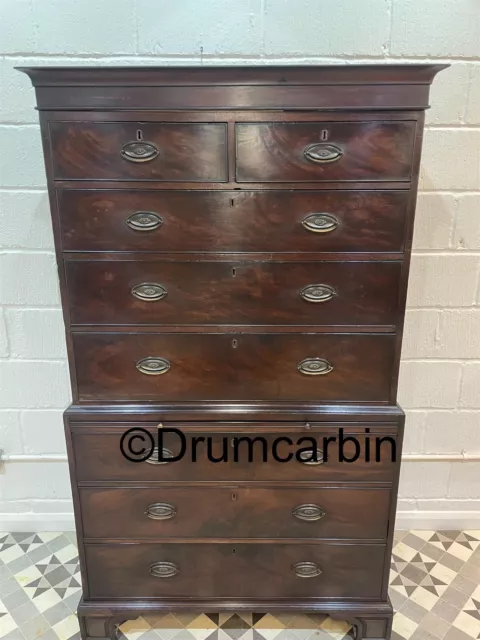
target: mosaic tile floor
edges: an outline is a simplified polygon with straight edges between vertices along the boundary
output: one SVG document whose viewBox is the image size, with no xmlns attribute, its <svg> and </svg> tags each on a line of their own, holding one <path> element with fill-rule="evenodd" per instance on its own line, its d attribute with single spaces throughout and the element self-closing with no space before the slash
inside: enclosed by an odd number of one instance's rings
<svg viewBox="0 0 480 640">
<path fill-rule="evenodd" d="M 412 531 L 396 533 L 392 562 L 390 595 L 396 612 L 393 627 L 393 640 L 480 640 L 480 531 Z M 80 579 L 74 533 L 0 533 L 0 639 L 5 640 L 79 640 L 78 626 L 75 611 L 80 595 Z M 258 613 L 250 614 L 189 614 L 181 613 L 139 619 L 127 622 L 120 627 L 119 640 L 219 640 L 339 640 L 354 635 L 348 624 L 332 620 L 326 616 Z"/>
</svg>

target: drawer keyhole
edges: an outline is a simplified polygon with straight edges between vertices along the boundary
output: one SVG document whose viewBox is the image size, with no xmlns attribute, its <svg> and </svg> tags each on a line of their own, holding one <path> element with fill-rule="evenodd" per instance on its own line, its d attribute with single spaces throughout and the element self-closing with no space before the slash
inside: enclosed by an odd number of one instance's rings
<svg viewBox="0 0 480 640">
<path fill-rule="evenodd" d="M 232 339 L 232 348 L 235 349 L 237 348 L 237 343 L 238 345 L 237 339 Z"/>
<path fill-rule="evenodd" d="M 142 141 L 143 139 L 143 133 L 141 129 L 138 129 L 137 132 L 137 139 L 138 141 Z"/>
<path fill-rule="evenodd" d="M 237 499 L 237 494 L 234 492 L 232 492 L 232 501 L 236 501 Z"/>
<path fill-rule="evenodd" d="M 321 131 L 321 140 L 324 141 L 328 140 L 328 138 L 329 134 L 327 129 L 325 129 Z"/>
</svg>

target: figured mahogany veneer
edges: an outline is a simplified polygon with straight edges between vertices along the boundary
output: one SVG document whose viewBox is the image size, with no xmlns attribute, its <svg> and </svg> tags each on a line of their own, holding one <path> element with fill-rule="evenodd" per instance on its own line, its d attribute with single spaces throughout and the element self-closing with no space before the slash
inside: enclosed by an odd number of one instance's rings
<svg viewBox="0 0 480 640">
<path fill-rule="evenodd" d="M 64 415 L 83 583 L 79 615 L 83 640 L 114 640 L 119 622 L 160 611 L 314 611 L 349 621 L 356 629 L 356 640 L 388 640 L 393 610 L 387 595 L 404 421 L 396 396 L 424 118 L 430 83 L 443 65 L 337 65 L 329 67 L 161 68 L 29 68 L 39 108 L 69 356 L 73 403 Z M 119 447 L 124 432 L 146 428 L 154 458 L 138 462 L 125 459 Z M 314 438 L 318 464 L 307 464 L 293 455 Z M 236 437 L 256 438 L 251 459 L 246 445 L 236 461 L 232 455 Z M 184 433 L 187 456 L 172 462 L 181 445 L 173 427 Z M 168 461 L 158 465 L 159 444 Z M 196 441 L 197 461 L 190 458 Z"/>
</svg>

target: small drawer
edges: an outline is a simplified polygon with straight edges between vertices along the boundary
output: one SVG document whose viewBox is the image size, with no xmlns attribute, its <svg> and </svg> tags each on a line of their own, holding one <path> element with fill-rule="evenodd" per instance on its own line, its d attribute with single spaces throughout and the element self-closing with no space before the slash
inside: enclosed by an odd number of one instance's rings
<svg viewBox="0 0 480 640">
<path fill-rule="evenodd" d="M 224 262 L 106 261 L 69 260 L 65 262 L 70 304 L 70 317 L 72 324 L 153 325 L 351 325 L 395 325 L 402 262 Z"/>
<path fill-rule="evenodd" d="M 113 482 L 285 482 L 392 482 L 398 458 L 396 431 L 365 425 L 370 430 L 346 428 L 341 432 L 336 428 L 279 428 L 275 433 L 259 431 L 241 432 L 215 425 L 217 430 L 207 427 L 192 432 L 187 425 L 163 426 L 161 438 L 155 429 L 149 429 L 150 437 L 141 431 L 142 425 L 129 425 L 123 427 L 111 426 L 106 433 L 94 427 L 73 429 L 76 472 L 78 481 Z M 317 451 L 316 461 L 299 461 L 297 454 L 307 448 L 309 457 L 313 448 Z M 158 446 L 164 455 L 159 461 Z M 152 445 L 157 447 L 151 457 Z"/>
<path fill-rule="evenodd" d="M 61 122 L 50 122 L 49 128 L 51 144 L 53 149 L 54 178 L 61 180 L 116 180 L 220 182 L 227 180 L 226 148 L 226 125 L 222 123 L 173 123 L 131 122 Z"/>
<path fill-rule="evenodd" d="M 236 124 L 237 161 L 236 174 L 238 182 L 267 182 L 344 181 L 410 181 L 416 125 L 414 121 L 369 121 L 362 122 L 278 123 L 274 122 L 243 124 Z"/>
<path fill-rule="evenodd" d="M 58 190 L 57 195 L 60 218 L 62 249 L 68 251 L 144 251 L 155 252 L 178 251 L 207 252 L 302 252 L 403 251 L 406 215 L 410 195 L 408 191 L 205 191 L 91 190 Z"/>
<path fill-rule="evenodd" d="M 310 488 L 220 487 L 180 487 L 164 486 L 160 488 L 79 488 L 84 537 L 89 538 L 144 539 L 187 538 L 315 538 L 386 539 L 390 491 L 384 488 L 358 489 L 332 488 L 314 489 Z"/>
<path fill-rule="evenodd" d="M 302 400 L 364 402 L 389 402 L 396 340 L 393 334 L 278 334 L 170 333 L 113 333 L 73 332 L 72 337 L 78 396 L 79 401 L 109 401 L 210 400 Z"/>
<path fill-rule="evenodd" d="M 298 597 L 379 599 L 381 592 L 385 546 L 378 544 L 346 545 L 331 543 L 307 544 L 204 544 L 129 544 L 85 545 L 86 568 L 89 578 L 89 598 L 118 598 L 213 597 L 252 598 Z"/>
</svg>

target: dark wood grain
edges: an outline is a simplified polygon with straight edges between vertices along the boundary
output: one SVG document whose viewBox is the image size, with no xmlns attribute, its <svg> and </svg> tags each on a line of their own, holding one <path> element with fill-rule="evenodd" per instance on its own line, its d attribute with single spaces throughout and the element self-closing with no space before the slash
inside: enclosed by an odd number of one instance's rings
<svg viewBox="0 0 480 640">
<path fill-rule="evenodd" d="M 233 191 L 224 192 L 192 191 L 177 192 L 100 190 L 61 190 L 57 191 L 61 227 L 62 245 L 65 251 L 225 251 L 229 252 L 254 251 L 322 251 L 402 251 L 408 193 L 400 191 L 357 192 Z M 339 226 L 331 232 L 323 234 L 308 232 L 301 223 L 309 215 L 317 212 L 328 212 L 338 218 Z M 136 211 L 156 212 L 163 220 L 162 227 L 150 232 L 136 232 L 127 226 L 126 219 Z"/>
<path fill-rule="evenodd" d="M 197 545 L 185 544 L 111 545 L 86 545 L 87 567 L 90 579 L 91 598 L 186 596 L 222 597 L 329 597 L 354 597 L 362 599 L 379 599 L 381 589 L 380 570 L 383 564 L 385 549 L 383 545 L 304 544 L 300 545 L 262 544 L 202 544 L 200 550 Z M 149 575 L 149 567 L 158 560 L 171 562 L 179 567 L 179 574 L 173 578 L 161 579 Z M 292 565 L 302 561 L 311 561 L 319 564 L 324 572 L 317 578 L 299 578 L 292 572 Z"/>
<path fill-rule="evenodd" d="M 334 122 L 308 123 L 281 123 L 237 124 L 236 130 L 237 146 L 237 181 L 244 182 L 318 181 L 329 180 L 343 181 L 354 180 L 407 180 L 411 177 L 413 148 L 415 132 L 415 122 L 373 122 L 362 123 Z M 343 150 L 343 157 L 336 161 L 323 164 L 312 163 L 305 158 L 304 153 L 308 146 L 323 141 L 337 145 Z M 326 132 L 326 138 L 322 137 L 322 132 Z"/>
<path fill-rule="evenodd" d="M 251 487 L 214 487 L 204 488 L 169 486 L 150 488 L 80 488 L 80 502 L 83 516 L 84 534 L 87 538 L 147 539 L 182 538 L 349 538 L 382 539 L 386 538 L 390 493 L 389 489 L 311 488 L 266 488 L 261 486 Z M 318 521 L 303 521 L 293 515 L 294 509 L 303 504 L 316 504 L 326 513 Z M 171 519 L 153 520 L 146 515 L 147 508 L 154 503 L 165 503 L 174 506 L 175 514 Z"/>
<path fill-rule="evenodd" d="M 50 122 L 50 139 L 54 154 L 54 178 L 77 180 L 87 179 L 98 180 L 113 179 L 124 180 L 133 179 L 147 181 L 152 180 L 175 181 L 189 180 L 194 181 L 226 181 L 226 128 L 224 124 L 163 123 L 135 122 L 95 122 Z M 138 163 L 127 161 L 121 154 L 122 148 L 128 143 L 138 141 L 139 135 L 146 141 L 155 144 L 159 151 L 158 156 L 151 161 Z"/>
<path fill-rule="evenodd" d="M 312 429 L 302 432 L 279 429 L 278 433 L 265 432 L 260 429 L 254 433 L 245 433 L 232 427 L 221 432 L 204 430 L 188 431 L 188 425 L 177 425 L 186 438 L 185 454 L 180 460 L 163 464 L 153 464 L 128 460 L 120 451 L 120 440 L 129 427 L 113 429 L 107 433 L 91 430 L 76 430 L 73 436 L 78 480 L 93 482 L 228 482 L 263 482 L 267 481 L 288 482 L 296 481 L 309 482 L 391 482 L 396 468 L 396 462 L 392 462 L 393 441 L 397 440 L 394 433 L 371 429 L 365 436 L 365 430 L 345 428 L 343 434 L 344 444 L 340 446 L 340 434 L 318 429 Z M 323 451 L 327 450 L 327 461 L 317 465 L 304 464 L 296 459 L 295 454 L 300 448 L 312 448 L 312 441 L 301 438 L 312 438 Z M 160 443 L 155 430 L 151 431 L 156 443 L 170 450 L 175 457 L 182 454 L 182 440 L 177 433 L 169 430 L 166 425 Z M 244 440 L 238 442 L 238 455 L 235 460 L 235 449 L 231 446 L 233 438 L 242 437 L 262 439 L 252 442 L 252 454 L 248 442 Z M 276 446 L 277 457 L 288 461 L 278 461 L 273 455 L 273 444 L 278 437 L 291 439 L 279 441 Z M 134 441 L 134 450 L 148 445 L 148 441 L 144 439 Z M 380 456 L 377 463 L 375 456 L 377 436 Z M 367 442 L 369 438 L 370 461 L 366 460 Z M 340 451 L 344 452 L 345 458 L 353 462 L 341 461 Z M 192 451 L 196 451 L 196 461 L 192 462 Z M 329 443 L 325 441 L 326 437 L 337 438 Z M 358 441 L 358 447 L 352 438 Z"/>
<path fill-rule="evenodd" d="M 347 263 L 325 262 L 308 263 L 222 262 L 138 262 L 82 261 L 66 260 L 67 283 L 70 294 L 70 311 L 72 324 L 158 324 L 214 324 L 373 325 L 394 325 L 396 318 L 399 279 L 401 262 L 351 262 Z M 159 300 L 141 300 L 132 293 L 133 288 L 144 283 L 160 285 L 167 294 Z M 323 302 L 310 302 L 301 297 L 305 288 L 315 284 L 328 286 L 327 294 L 334 297 Z"/>
<path fill-rule="evenodd" d="M 357 335 L 353 336 L 329 334 L 314 335 L 282 334 L 110 334 L 76 333 L 72 336 L 75 356 L 78 397 L 81 401 L 115 401 L 124 400 L 153 401 L 161 399 L 215 399 L 230 400 L 259 399 L 293 400 L 314 398 L 324 401 L 353 401 L 385 402 L 389 400 L 390 377 L 393 360 L 394 337 L 389 335 Z M 145 357 L 158 357 L 166 359 L 172 364 L 170 370 L 162 375 L 144 375 L 137 370 L 136 363 Z M 328 375 L 301 375 L 296 366 L 306 358 L 325 358 L 334 368 Z"/>
</svg>

